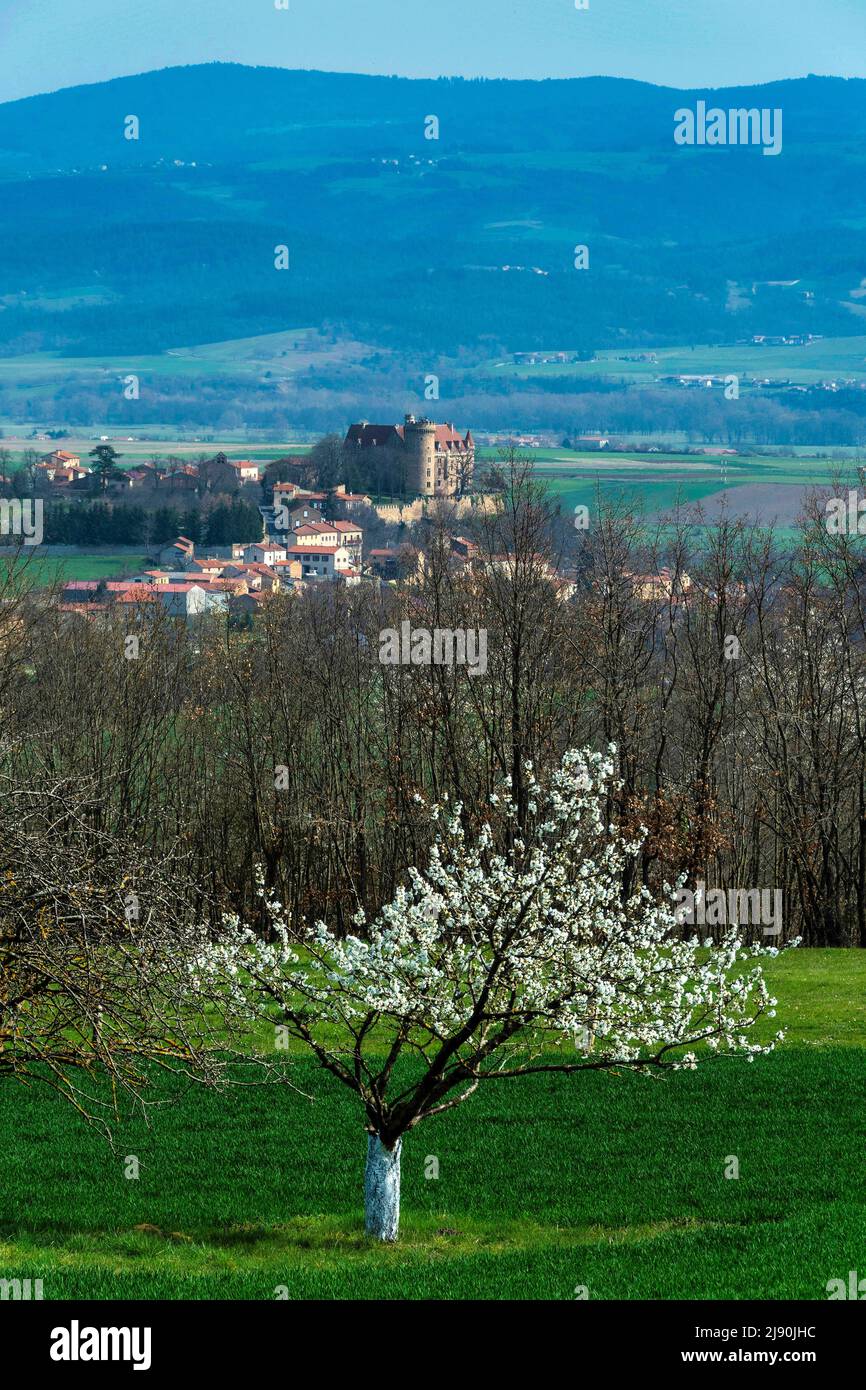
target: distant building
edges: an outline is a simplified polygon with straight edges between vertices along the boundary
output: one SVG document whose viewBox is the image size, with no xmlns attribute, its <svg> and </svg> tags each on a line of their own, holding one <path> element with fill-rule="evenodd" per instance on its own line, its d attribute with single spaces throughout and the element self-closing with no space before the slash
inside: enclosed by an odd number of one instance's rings
<svg viewBox="0 0 866 1390">
<path fill-rule="evenodd" d="M 236 461 L 228 459 L 224 453 L 220 452 L 212 458 L 201 464 L 198 471 L 198 477 L 205 490 L 214 491 L 233 491 L 242 486 L 259 482 L 261 477 L 259 466 L 254 462 L 247 460 Z"/>
<path fill-rule="evenodd" d="M 321 520 L 326 499 L 324 493 L 298 498 L 290 498 L 283 494 L 274 502 L 274 527 L 283 532 L 296 531 L 302 526 L 315 523 Z"/>
<path fill-rule="evenodd" d="M 372 506 L 372 499 L 368 494 L 348 493 L 345 484 L 341 484 L 333 489 L 333 500 L 350 511 L 358 507 Z"/>
<path fill-rule="evenodd" d="M 420 553 L 414 546 L 404 543 L 397 547 L 392 546 L 371 549 L 368 556 L 370 569 L 375 576 L 387 581 L 396 580 L 417 572 Z"/>
<path fill-rule="evenodd" d="M 91 469 L 81 464 L 80 456 L 61 450 L 56 450 L 42 457 L 36 467 L 36 472 L 51 483 L 70 483 L 77 482 L 90 476 Z"/>
<path fill-rule="evenodd" d="M 281 529 L 292 529 L 289 517 L 297 515 L 303 520 L 318 519 L 324 510 L 328 493 L 309 490 L 291 482 L 281 482 L 274 485 L 272 501 L 272 505 L 276 520 Z"/>
<path fill-rule="evenodd" d="M 337 540 L 339 545 L 346 548 L 349 552 L 353 568 L 360 569 L 362 563 L 363 545 L 364 534 L 362 529 L 353 522 L 341 520 L 331 523 L 334 530 L 337 534 Z"/>
<path fill-rule="evenodd" d="M 198 488 L 200 483 L 198 466 L 186 463 L 178 467 L 170 468 L 166 470 L 157 470 L 157 483 L 171 490 L 178 491 L 195 492 Z"/>
<path fill-rule="evenodd" d="M 156 594 L 167 616 L 191 620 L 213 611 L 228 612 L 228 595 L 224 592 L 212 592 L 210 588 L 192 583 L 171 583 L 157 587 Z"/>
<path fill-rule="evenodd" d="M 428 419 L 407 415 L 403 425 L 375 425 L 363 422 L 350 426 L 345 443 L 347 449 L 370 450 L 378 448 L 401 453 L 407 458 L 407 489 L 426 497 L 457 497 L 469 488 L 475 464 L 475 444 L 470 430 L 463 438 L 451 423 L 439 425 Z"/>
<path fill-rule="evenodd" d="M 294 545 L 288 548 L 287 559 L 283 563 L 286 567 L 291 578 L 307 580 L 330 580 L 345 572 L 353 570 L 350 553 L 344 546 L 302 545 Z"/>
<path fill-rule="evenodd" d="M 71 469 L 76 470 L 80 469 L 81 463 L 80 456 L 63 450 L 54 450 L 40 459 L 39 466 L 47 470 L 59 471 Z"/>
<path fill-rule="evenodd" d="M 235 473 L 239 483 L 245 484 L 250 483 L 258 483 L 261 479 L 261 475 L 259 467 L 256 463 L 248 460 L 236 461 L 228 460 L 229 466 Z"/>
<path fill-rule="evenodd" d="M 161 548 L 158 553 L 158 561 L 161 566 L 167 566 L 178 569 L 187 569 L 195 557 L 195 543 L 185 537 L 181 536 L 174 542 Z"/>
<path fill-rule="evenodd" d="M 243 559 L 246 564 L 259 564 L 270 566 L 286 559 L 286 548 L 275 543 L 265 542 L 248 545 L 244 550 Z"/>
</svg>

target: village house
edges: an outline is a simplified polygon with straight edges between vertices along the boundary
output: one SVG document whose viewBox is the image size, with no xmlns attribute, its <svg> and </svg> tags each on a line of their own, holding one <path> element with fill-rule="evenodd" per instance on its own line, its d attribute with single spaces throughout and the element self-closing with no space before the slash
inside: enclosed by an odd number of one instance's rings
<svg viewBox="0 0 866 1390">
<path fill-rule="evenodd" d="M 407 543 L 396 546 L 370 549 L 368 557 L 369 567 L 373 575 L 387 582 L 394 581 L 415 572 L 418 568 L 419 554 L 417 548 Z"/>
<path fill-rule="evenodd" d="M 392 547 L 386 548 L 374 548 L 370 550 L 368 557 L 370 568 L 374 574 L 385 580 L 396 580 L 398 576 L 398 551 Z"/>
<path fill-rule="evenodd" d="M 52 482 L 57 474 L 72 472 L 73 475 L 77 475 L 81 472 L 86 475 L 90 470 L 86 467 L 82 470 L 80 455 L 59 449 L 42 456 L 36 468 L 44 471 Z"/>
<path fill-rule="evenodd" d="M 62 451 L 57 451 L 56 455 L 49 455 L 36 465 L 36 475 L 54 485 L 78 483 L 91 477 L 91 471 L 87 466 L 82 466 L 76 455 L 64 455 Z M 72 462 L 58 461 L 67 458 Z"/>
<path fill-rule="evenodd" d="M 142 466 L 128 469 L 126 473 L 126 477 L 130 488 L 143 489 L 153 485 L 155 470 L 143 464 Z"/>
<path fill-rule="evenodd" d="M 292 544 L 296 546 L 302 545 L 319 546 L 336 546 L 340 543 L 335 524 L 322 521 L 298 527 L 292 538 Z"/>
<path fill-rule="evenodd" d="M 348 493 L 345 484 L 339 484 L 333 491 L 334 501 L 344 506 L 349 510 L 363 506 L 373 506 L 371 497 L 365 494 Z"/>
<path fill-rule="evenodd" d="M 123 471 L 122 477 L 113 479 L 111 483 L 112 488 L 148 490 L 159 488 L 170 491 L 189 493 L 197 492 L 200 482 L 198 466 L 188 463 L 163 467 L 150 462 Z"/>
<path fill-rule="evenodd" d="M 667 567 L 661 567 L 657 573 L 643 574 L 626 573 L 624 577 L 632 583 L 636 597 L 644 601 L 677 600 L 688 593 L 692 583 L 690 576 L 684 572 L 675 577 Z"/>
<path fill-rule="evenodd" d="M 190 575 L 205 575 L 218 579 L 223 573 L 230 561 L 221 559 L 205 558 L 194 557 L 187 567 Z"/>
<path fill-rule="evenodd" d="M 156 586 L 174 581 L 178 582 L 185 582 L 189 579 L 186 571 L 179 571 L 173 572 L 159 569 L 147 570 L 141 575 L 133 576 L 130 582 L 138 584 L 145 584 L 151 586 Z"/>
<path fill-rule="evenodd" d="M 453 535 L 449 537 L 452 562 L 467 565 L 471 568 L 478 562 L 480 555 L 480 550 L 478 545 L 462 535 Z"/>
<path fill-rule="evenodd" d="M 285 534 L 296 530 L 302 526 L 320 521 L 323 515 L 324 500 L 320 502 L 309 499 L 303 499 L 290 502 L 285 501 L 274 509 L 273 524 L 275 529 Z"/>
<path fill-rule="evenodd" d="M 291 578 L 310 580 L 333 580 L 339 575 L 353 569 L 349 552 L 344 546 L 314 546 L 301 544 L 288 547 L 286 560 L 280 563 L 286 566 Z"/>
<path fill-rule="evenodd" d="M 236 461 L 228 460 L 229 467 L 233 470 L 240 484 L 260 483 L 261 479 L 261 472 L 258 464 L 249 460 Z"/>
<path fill-rule="evenodd" d="M 202 462 L 198 470 L 199 488 L 204 491 L 223 492 L 233 492 L 240 488 L 260 482 L 261 476 L 259 465 L 251 460 L 231 460 L 221 452 L 213 457 Z"/>
<path fill-rule="evenodd" d="M 243 553 L 243 559 L 246 564 L 256 563 L 271 566 L 280 561 L 285 561 L 287 557 L 286 546 L 275 542 L 258 542 L 245 547 Z"/>
<path fill-rule="evenodd" d="M 265 564 L 256 562 L 251 563 L 233 562 L 226 567 L 224 574 L 227 580 L 236 579 L 244 581 L 249 591 L 253 593 L 262 592 L 269 593 L 278 591 L 281 586 L 280 576 L 276 570 Z"/>
<path fill-rule="evenodd" d="M 195 583 L 171 583 L 166 585 L 159 586 L 156 592 L 167 616 L 190 621 L 211 612 L 228 612 L 228 595 L 223 592 L 211 592 L 208 587 Z"/>
<path fill-rule="evenodd" d="M 187 569 L 195 558 L 195 544 L 189 538 L 180 536 L 176 541 L 161 548 L 158 553 L 158 561 L 161 566 L 168 566 L 180 569 Z"/>
<path fill-rule="evenodd" d="M 152 594 L 151 585 L 128 579 L 124 580 L 73 580 L 66 583 L 63 589 L 63 603 L 73 605 L 112 604 L 132 592 L 137 600 L 146 601 Z"/>
<path fill-rule="evenodd" d="M 171 491 L 178 491 L 191 493 L 198 490 L 200 483 L 199 468 L 195 465 L 186 463 L 178 467 L 174 467 L 164 470 L 160 469 L 154 470 L 156 485 L 164 487 Z"/>
<path fill-rule="evenodd" d="M 362 529 L 354 523 L 343 520 L 333 522 L 333 530 L 337 533 L 338 543 L 349 551 L 353 567 L 360 569 L 362 563 L 363 541 L 364 534 Z"/>
<path fill-rule="evenodd" d="M 230 600 L 229 609 L 232 618 L 239 618 L 252 620 L 261 609 L 263 604 L 268 599 L 268 593 L 264 591 L 258 592 L 252 590 L 242 594 L 232 596 Z"/>
<path fill-rule="evenodd" d="M 274 485 L 272 501 L 274 511 L 278 513 L 282 510 L 291 510 L 297 506 L 304 506 L 321 514 L 327 501 L 327 493 L 304 488 L 294 482 L 279 482 Z"/>
<path fill-rule="evenodd" d="M 233 573 L 234 567 L 226 561 L 226 570 L 220 575 L 192 570 L 150 570 L 141 575 L 133 576 L 129 583 L 144 584 L 156 589 L 173 584 L 189 585 L 194 583 L 209 592 L 216 592 L 223 590 L 233 592 L 242 591 L 248 587 L 248 578 L 243 572 Z"/>
</svg>

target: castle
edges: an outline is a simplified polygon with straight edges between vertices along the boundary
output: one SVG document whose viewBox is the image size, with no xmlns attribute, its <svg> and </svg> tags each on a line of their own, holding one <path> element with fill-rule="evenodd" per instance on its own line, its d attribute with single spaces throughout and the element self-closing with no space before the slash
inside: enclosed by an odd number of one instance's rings
<svg viewBox="0 0 866 1390">
<path fill-rule="evenodd" d="M 463 438 L 452 424 L 437 424 L 428 419 L 407 414 L 403 425 L 374 425 L 364 421 L 349 428 L 345 443 L 347 449 L 354 447 L 362 449 L 383 448 L 400 452 L 407 457 L 407 490 L 428 497 L 458 497 L 470 488 L 475 460 L 475 444 L 470 430 Z"/>
</svg>

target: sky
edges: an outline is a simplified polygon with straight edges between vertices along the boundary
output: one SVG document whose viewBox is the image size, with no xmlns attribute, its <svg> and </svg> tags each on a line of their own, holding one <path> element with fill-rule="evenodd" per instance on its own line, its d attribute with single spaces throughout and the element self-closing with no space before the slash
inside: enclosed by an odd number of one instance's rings
<svg viewBox="0 0 866 1390">
<path fill-rule="evenodd" d="M 680 87 L 706 87 L 757 83 L 808 73 L 866 77 L 866 0 L 588 0 L 589 9 L 577 10 L 575 0 L 288 0 L 288 10 L 275 8 L 286 0 L 0 0 L 0 101 L 164 67 L 217 60 L 285 67 L 417 76 L 562 77 L 609 74 Z"/>
</svg>

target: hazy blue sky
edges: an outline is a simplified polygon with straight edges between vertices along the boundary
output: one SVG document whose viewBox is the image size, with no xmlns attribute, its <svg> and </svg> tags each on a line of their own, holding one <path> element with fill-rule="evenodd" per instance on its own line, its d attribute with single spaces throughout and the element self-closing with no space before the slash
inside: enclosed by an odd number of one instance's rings
<svg viewBox="0 0 866 1390">
<path fill-rule="evenodd" d="M 278 11 L 273 0 L 0 0 L 0 100 L 161 67 L 220 59 L 253 64 L 423 76 L 460 75 L 545 77 L 599 74 L 627 76 L 670 85 L 703 86 L 758 82 L 808 73 L 866 76 L 866 0 L 657 0 L 590 0 L 589 11 L 577 11 L 573 0 L 290 0 L 290 11 Z"/>
</svg>

